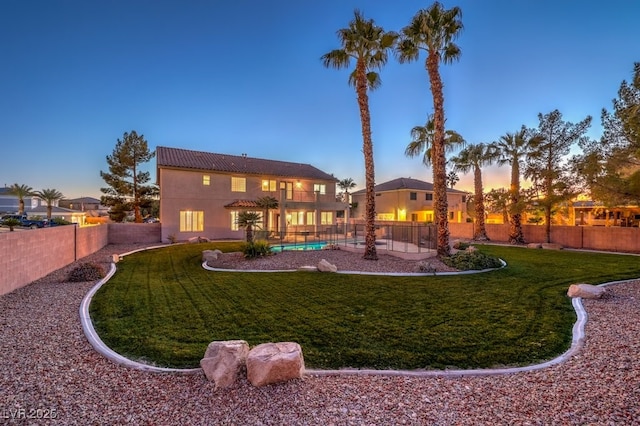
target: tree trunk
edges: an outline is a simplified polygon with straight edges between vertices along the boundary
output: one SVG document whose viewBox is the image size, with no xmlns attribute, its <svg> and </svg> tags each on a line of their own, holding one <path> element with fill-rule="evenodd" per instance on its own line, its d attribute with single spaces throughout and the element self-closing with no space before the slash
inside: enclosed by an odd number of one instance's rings
<svg viewBox="0 0 640 426">
<path fill-rule="evenodd" d="M 356 66 L 356 83 L 357 97 L 360 113 L 362 129 L 363 143 L 363 151 L 365 163 L 365 191 L 366 195 L 365 216 L 365 249 L 363 258 L 369 260 L 378 260 L 375 242 L 375 179 L 373 149 L 373 144 L 371 134 L 370 119 L 370 115 L 368 103 L 366 69 L 366 64 L 360 58 Z"/>
<path fill-rule="evenodd" d="M 437 230 L 437 254 L 441 257 L 445 257 L 450 256 L 448 218 L 448 207 L 446 177 L 446 168 L 444 119 L 444 100 L 442 83 L 439 71 L 439 52 L 435 51 L 430 51 L 427 60 L 427 70 L 430 80 L 434 109 L 433 121 L 434 123 L 434 136 L 432 146 L 432 157 L 434 193 L 434 203 L 435 219 Z"/>
<path fill-rule="evenodd" d="M 253 230 L 251 225 L 249 223 L 246 227 L 246 240 L 248 243 L 252 243 L 253 241 Z"/>
<path fill-rule="evenodd" d="M 515 158 L 512 164 L 511 177 L 510 198 L 512 214 L 511 214 L 509 242 L 513 244 L 526 244 L 522 228 L 522 215 L 520 209 L 520 182 L 519 161 Z"/>
<path fill-rule="evenodd" d="M 551 229 L 551 206 L 546 205 L 548 206 L 545 206 L 545 227 L 546 241 L 547 243 L 551 243 L 550 233 Z"/>
<path fill-rule="evenodd" d="M 476 220 L 478 224 L 474 237 L 475 240 L 484 241 L 488 241 L 489 239 L 486 233 L 484 209 L 483 188 L 481 171 L 480 167 L 474 167 L 474 172 L 475 206 Z"/>
</svg>

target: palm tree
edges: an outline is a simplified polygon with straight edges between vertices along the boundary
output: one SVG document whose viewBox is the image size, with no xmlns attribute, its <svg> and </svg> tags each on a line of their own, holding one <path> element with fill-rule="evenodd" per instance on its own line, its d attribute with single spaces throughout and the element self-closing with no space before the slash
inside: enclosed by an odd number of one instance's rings
<svg viewBox="0 0 640 426">
<path fill-rule="evenodd" d="M 519 132 L 513 133 L 506 133 L 497 141 L 493 143 L 498 155 L 497 163 L 500 165 L 511 164 L 511 180 L 509 192 L 510 196 L 509 205 L 510 221 L 509 242 L 513 244 L 525 244 L 524 234 L 522 228 L 522 213 L 525 207 L 520 193 L 520 169 L 521 161 L 526 157 L 533 147 L 539 144 L 541 136 L 535 135 L 531 136 L 523 125 Z"/>
<path fill-rule="evenodd" d="M 455 185 L 459 182 L 459 177 L 455 170 L 452 170 L 447 173 L 447 186 L 452 189 L 456 186 Z"/>
<path fill-rule="evenodd" d="M 343 179 L 338 182 L 338 186 L 344 193 L 344 197 L 343 201 L 347 203 L 350 203 L 349 194 L 349 190 L 353 189 L 356 185 L 356 184 L 352 178 L 346 178 L 344 179 Z"/>
<path fill-rule="evenodd" d="M 35 192 L 34 194 L 46 202 L 47 206 L 47 219 L 50 220 L 52 215 L 52 209 L 54 202 L 64 198 L 63 194 L 55 189 L 43 189 L 45 190 Z"/>
<path fill-rule="evenodd" d="M 485 213 L 483 192 L 482 175 L 481 168 L 492 163 L 496 155 L 493 146 L 481 143 L 479 144 L 471 145 L 462 150 L 458 156 L 451 158 L 456 170 L 466 174 L 473 169 L 474 177 L 474 190 L 475 218 L 478 224 L 473 235 L 475 240 L 488 241 L 485 225 Z"/>
<path fill-rule="evenodd" d="M 433 164 L 432 159 L 435 134 L 433 115 L 430 115 L 425 126 L 415 126 L 411 131 L 411 136 L 412 140 L 407 146 L 405 150 L 405 156 L 412 158 L 423 153 L 423 165 L 430 166 Z M 453 130 L 446 130 L 445 135 L 444 144 L 445 154 L 454 152 L 459 148 L 464 147 L 466 142 L 460 134 Z"/>
<path fill-rule="evenodd" d="M 249 244 L 253 242 L 253 228 L 257 227 L 262 218 L 260 213 L 247 211 L 243 211 L 238 214 L 237 221 L 237 225 L 241 228 L 245 228 L 246 236 L 246 240 Z"/>
<path fill-rule="evenodd" d="M 277 209 L 279 205 L 278 201 L 275 197 L 271 196 L 265 196 L 255 200 L 258 207 L 264 209 L 264 218 L 266 218 L 265 224 L 266 226 L 266 230 L 269 231 L 270 229 L 270 225 L 269 210 L 273 209 Z"/>
<path fill-rule="evenodd" d="M 353 19 L 348 27 L 336 31 L 342 47 L 324 54 L 321 58 L 325 67 L 340 69 L 349 67 L 352 58 L 357 63 L 349 78 L 349 83 L 355 87 L 360 114 L 363 139 L 363 151 L 365 163 L 365 191 L 366 195 L 365 218 L 365 246 L 364 259 L 378 260 L 375 243 L 375 179 L 374 162 L 368 96 L 368 91 L 376 89 L 382 84 L 378 73 L 374 71 L 386 64 L 388 57 L 388 50 L 394 46 L 398 35 L 393 32 L 385 32 L 383 28 L 376 25 L 373 20 L 366 20 L 359 10 L 355 10 Z"/>
<path fill-rule="evenodd" d="M 18 197 L 19 203 L 19 214 L 22 215 L 24 214 L 25 210 L 24 198 L 30 196 L 34 194 L 33 188 L 23 184 L 15 183 L 9 187 L 9 193 L 14 196 Z"/>
<path fill-rule="evenodd" d="M 434 125 L 434 134 L 431 159 L 433 165 L 434 185 L 434 203 L 438 236 L 437 241 L 437 254 L 442 257 L 450 255 L 448 220 L 448 210 L 446 189 L 445 124 L 443 86 L 439 70 L 440 61 L 446 64 L 459 59 L 462 50 L 452 41 L 460 34 L 463 27 L 461 19 L 461 10 L 458 6 L 447 10 L 438 2 L 434 2 L 429 8 L 418 11 L 408 26 L 403 28 L 400 42 L 397 45 L 397 56 L 401 63 L 413 61 L 418 59 L 420 50 L 425 50 L 427 54 L 425 65 L 430 82 L 434 111 L 433 119 Z"/>
</svg>

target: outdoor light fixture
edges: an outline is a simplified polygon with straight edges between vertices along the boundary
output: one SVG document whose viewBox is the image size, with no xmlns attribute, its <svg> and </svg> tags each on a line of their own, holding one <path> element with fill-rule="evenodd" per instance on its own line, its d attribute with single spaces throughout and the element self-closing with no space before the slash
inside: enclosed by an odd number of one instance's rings
<svg viewBox="0 0 640 426">
<path fill-rule="evenodd" d="M 300 181 L 298 180 L 296 183 L 296 187 L 299 188 L 301 188 L 302 185 Z"/>
</svg>

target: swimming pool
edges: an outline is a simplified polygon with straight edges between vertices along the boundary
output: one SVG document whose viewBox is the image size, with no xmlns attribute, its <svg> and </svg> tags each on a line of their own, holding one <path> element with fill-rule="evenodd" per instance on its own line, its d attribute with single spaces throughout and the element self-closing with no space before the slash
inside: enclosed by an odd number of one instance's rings
<svg viewBox="0 0 640 426">
<path fill-rule="evenodd" d="M 301 251 L 304 250 L 320 250 L 326 246 L 328 242 L 311 242 L 309 243 L 300 243 L 277 245 L 272 245 L 271 248 L 273 252 L 280 252 L 284 250 L 286 251 L 295 250 Z"/>
</svg>

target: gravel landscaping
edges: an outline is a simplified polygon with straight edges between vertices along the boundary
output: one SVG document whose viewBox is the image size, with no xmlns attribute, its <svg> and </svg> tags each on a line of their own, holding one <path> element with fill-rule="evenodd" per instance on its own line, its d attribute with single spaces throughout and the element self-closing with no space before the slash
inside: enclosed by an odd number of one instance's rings
<svg viewBox="0 0 640 426">
<path fill-rule="evenodd" d="M 71 265 L 27 286 L 0 297 L 0 423 L 19 424 L 79 424 L 274 425 L 377 425 L 381 424 L 448 425 L 510 424 L 517 425 L 640 425 L 640 369 L 637 364 L 640 347 L 640 281 L 614 285 L 606 299 L 584 302 L 588 317 L 585 346 L 567 362 L 543 370 L 505 375 L 472 377 L 307 376 L 301 380 L 257 389 L 245 381 L 227 389 L 216 390 L 203 374 L 187 375 L 148 373 L 117 366 L 95 352 L 82 333 L 78 311 L 81 300 L 94 283 L 70 283 L 65 281 Z M 108 246 L 79 262 L 92 261 L 108 266 L 112 253 L 125 253 L 135 246 Z M 38 419 L 47 416 L 55 420 Z M 273 258 L 284 259 L 284 254 Z"/>
</svg>

